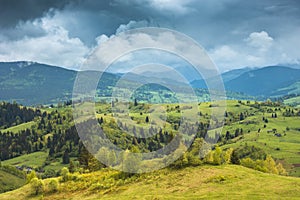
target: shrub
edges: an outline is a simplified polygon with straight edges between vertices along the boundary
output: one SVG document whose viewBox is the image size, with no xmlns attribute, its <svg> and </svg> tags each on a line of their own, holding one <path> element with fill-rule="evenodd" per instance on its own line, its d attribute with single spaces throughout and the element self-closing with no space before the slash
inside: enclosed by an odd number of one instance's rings
<svg viewBox="0 0 300 200">
<path fill-rule="evenodd" d="M 49 192 L 52 193 L 57 192 L 59 187 L 59 184 L 57 179 L 54 179 L 50 180 L 50 181 L 48 185 Z"/>
<path fill-rule="evenodd" d="M 276 167 L 277 169 L 279 174 L 282 175 L 287 175 L 287 173 L 285 169 L 284 168 L 281 163 L 278 163 Z"/>
<path fill-rule="evenodd" d="M 266 154 L 264 150 L 254 146 L 250 146 L 246 145 L 241 147 L 240 147 L 233 150 L 231 157 L 231 162 L 234 164 L 240 164 L 240 160 L 246 158 L 250 158 L 253 160 L 265 160 L 266 158 Z"/>
<path fill-rule="evenodd" d="M 48 170 L 46 170 L 44 174 L 43 172 L 42 178 L 44 179 L 45 178 L 51 178 L 56 176 L 57 175 L 55 171 L 56 170 L 50 169 Z"/>
<path fill-rule="evenodd" d="M 26 183 L 30 183 L 32 179 L 33 180 L 35 178 L 37 178 L 36 172 L 35 171 L 31 171 L 26 177 Z"/>
<path fill-rule="evenodd" d="M 67 167 L 63 167 L 61 171 L 61 180 L 62 182 L 66 182 L 71 179 L 71 174 L 69 173 L 69 169 Z"/>
<path fill-rule="evenodd" d="M 44 192 L 45 188 L 44 182 L 42 180 L 35 177 L 36 178 L 33 178 L 30 182 L 30 184 L 34 194 L 36 195 L 41 194 Z"/>
<path fill-rule="evenodd" d="M 254 169 L 260 171 L 268 173 L 284 175 L 286 175 L 286 171 L 283 167 L 281 163 L 280 163 L 276 165 L 276 163 L 270 155 L 268 155 L 265 160 L 253 160 L 250 158 L 245 158 L 240 160 L 240 164 L 243 166 Z"/>
</svg>

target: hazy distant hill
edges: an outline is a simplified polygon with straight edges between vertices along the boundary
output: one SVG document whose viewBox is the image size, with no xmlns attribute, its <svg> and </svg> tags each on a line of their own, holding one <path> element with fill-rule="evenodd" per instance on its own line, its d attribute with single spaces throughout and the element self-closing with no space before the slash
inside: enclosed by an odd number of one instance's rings
<svg viewBox="0 0 300 200">
<path fill-rule="evenodd" d="M 238 77 L 244 73 L 249 71 L 253 70 L 253 68 L 245 67 L 247 68 L 236 69 L 225 72 L 221 74 L 224 84 L 225 83 Z M 200 79 L 191 81 L 191 85 L 196 88 L 207 88 L 205 80 L 202 79 L 198 80 Z M 214 77 L 212 77 L 211 80 L 214 80 Z"/>
<path fill-rule="evenodd" d="M 234 79 L 238 77 L 244 73 L 254 70 L 255 68 L 246 67 L 244 68 L 231 70 L 226 72 L 222 73 L 222 78 L 224 82 L 227 82 Z"/>
<path fill-rule="evenodd" d="M 0 63 L 0 99 L 8 101 L 16 101 L 26 105 L 39 104 L 56 103 L 60 101 L 65 101 L 71 98 L 74 82 L 78 71 L 69 70 L 64 68 L 42 64 L 29 62 L 10 62 L 8 63 Z M 117 75 L 105 73 L 99 84 L 103 88 L 113 84 L 118 79 Z M 96 72 L 91 71 L 83 72 L 87 77 Z"/>
<path fill-rule="evenodd" d="M 245 72 L 236 78 L 225 82 L 226 89 L 238 92 L 243 92 L 250 95 L 257 96 L 263 96 L 267 97 L 269 96 L 284 95 L 295 89 L 294 87 L 289 89 L 286 87 L 293 85 L 300 80 L 300 70 L 292 68 L 281 66 L 270 66 Z M 286 88 L 285 91 L 281 89 Z"/>
<path fill-rule="evenodd" d="M 73 82 L 76 76 L 76 71 L 68 70 L 63 68 L 36 63 L 22 62 L 12 62 L 10 63 L 0 63 L 0 99 L 5 100 L 14 100 L 27 104 L 48 103 L 52 100 L 59 99 L 63 99 L 70 95 L 73 86 Z"/>
<path fill-rule="evenodd" d="M 59 67 L 30 62 L 13 62 L 3 63 L 0 63 L 0 100 L 11 101 L 15 100 L 20 103 L 27 105 L 55 103 L 65 101 L 71 98 L 74 81 L 78 72 Z M 222 74 L 225 86 L 228 91 L 232 91 L 230 98 L 236 98 L 239 96 L 233 92 L 243 93 L 247 95 L 256 96 L 267 98 L 271 96 L 283 95 L 300 92 L 300 70 L 298 69 L 280 66 L 274 66 L 256 69 L 250 68 L 244 68 L 230 71 Z M 184 83 L 172 79 L 171 75 L 161 74 L 161 77 L 156 74 L 147 73 L 140 75 L 129 73 L 124 76 L 131 84 L 134 81 L 142 84 L 151 82 L 151 81 L 184 87 Z M 102 96 L 109 95 L 111 91 L 111 86 L 114 86 L 123 74 L 117 74 L 105 73 L 98 84 L 98 91 L 103 92 Z M 190 84 L 196 88 L 206 88 L 205 80 L 196 80 L 190 79 Z M 93 74 L 100 72 L 90 71 L 85 72 L 80 72 L 85 74 L 87 78 Z M 190 77 L 182 72 L 185 77 Z"/>
<path fill-rule="evenodd" d="M 255 96 L 262 98 L 265 98 L 279 96 L 290 94 L 299 94 L 300 90 L 300 69 L 293 68 L 282 66 L 267 66 L 269 67 L 257 68 L 245 68 L 233 70 L 226 72 L 221 75 L 224 82 L 225 87 L 227 91 L 241 92 L 248 95 Z M 192 86 L 198 88 L 207 88 L 205 80 L 195 80 L 191 82 Z"/>
</svg>

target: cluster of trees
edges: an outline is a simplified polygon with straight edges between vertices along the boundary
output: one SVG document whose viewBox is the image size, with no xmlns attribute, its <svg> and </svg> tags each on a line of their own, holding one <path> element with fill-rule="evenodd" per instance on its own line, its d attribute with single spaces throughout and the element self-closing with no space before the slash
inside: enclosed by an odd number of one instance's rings
<svg viewBox="0 0 300 200">
<path fill-rule="evenodd" d="M 289 108 L 287 109 L 283 112 L 283 116 L 285 117 L 289 117 L 300 116 L 300 110 L 294 109 L 296 110 Z"/>
<path fill-rule="evenodd" d="M 273 158 L 269 155 L 268 156 L 264 150 L 254 146 L 249 146 L 246 144 L 247 145 L 237 148 L 232 152 L 231 161 L 234 164 L 239 164 L 246 167 L 258 170 L 264 172 L 277 174 L 286 175 L 286 172 L 281 163 L 276 164 L 276 163 Z"/>
<path fill-rule="evenodd" d="M 0 102 L 0 128 L 4 128 L 3 129 L 20 124 L 26 122 L 28 122 L 34 119 L 34 117 L 39 116 L 40 116 L 41 113 L 39 109 L 33 109 L 25 107 L 22 107 L 15 103 Z"/>
<path fill-rule="evenodd" d="M 26 183 L 29 184 L 32 192 L 32 195 L 38 195 L 43 194 L 47 191 L 49 193 L 53 193 L 58 191 L 59 189 L 59 183 L 57 179 L 51 179 L 47 185 L 45 183 L 40 177 L 38 177 L 35 171 L 31 171 L 31 173 L 27 175 L 26 179 Z"/>
<path fill-rule="evenodd" d="M 230 164 L 237 164 L 260 171 L 267 173 L 271 173 L 275 174 L 286 175 L 287 173 L 281 163 L 276 163 L 272 157 L 268 155 L 261 149 L 254 146 L 248 146 L 248 145 L 235 149 L 231 148 L 223 150 L 218 146 L 215 147 L 213 151 L 210 151 L 202 158 L 200 154 L 203 149 L 203 145 L 205 145 L 205 140 L 198 138 L 194 142 L 190 149 L 183 154 L 180 158 L 171 165 L 172 167 L 179 168 L 189 166 L 195 166 L 203 164 L 211 164 L 215 165 Z"/>
<path fill-rule="evenodd" d="M 0 159 L 5 160 L 22 155 L 38 151 L 49 149 L 49 155 L 55 157 L 59 156 L 61 157 L 67 148 L 70 153 L 73 152 L 73 146 L 77 153 L 75 150 L 74 156 L 78 155 L 78 150 L 79 138 L 76 129 L 74 125 L 72 127 L 72 118 L 71 114 L 62 115 L 56 110 L 50 113 L 42 112 L 39 110 L 28 109 L 24 107 L 22 108 L 16 104 L 3 103 L 5 106 L 13 109 L 12 113 L 17 113 L 17 109 L 20 111 L 19 115 L 15 118 L 19 118 L 26 120 L 31 120 L 35 117 L 37 117 L 35 120 L 37 125 L 33 125 L 30 129 L 28 128 L 15 133 L 9 131 L 7 132 L 0 132 Z M 3 120 L 8 119 L 3 123 L 13 125 L 13 122 L 10 122 L 9 118 L 3 118 Z M 25 115 L 20 114 L 21 113 Z"/>
<path fill-rule="evenodd" d="M 30 153 L 38 151 L 43 149 L 44 147 L 44 138 L 40 135 L 33 129 L 27 129 L 25 130 L 19 131 L 18 133 L 8 132 L 3 132 L 5 133 L 0 132 L 0 158 L 1 160 L 5 160 L 16 157 L 21 155 Z"/>
<path fill-rule="evenodd" d="M 56 110 L 41 113 L 39 110 L 27 109 L 27 113 L 32 113 L 32 120 L 35 116 L 36 125 L 31 128 L 15 133 L 10 132 L 0 133 L 0 160 L 6 160 L 21 155 L 42 150 L 49 150 L 49 154 L 45 164 L 46 165 L 53 161 L 62 158 L 62 163 L 70 165 L 69 171 L 73 172 L 80 168 L 91 171 L 94 171 L 106 167 L 87 151 L 82 142 L 87 142 L 93 146 L 99 156 L 104 157 L 113 165 L 121 165 L 120 163 L 116 163 L 116 160 L 121 160 L 116 155 L 112 154 L 109 149 L 101 148 L 106 141 L 100 141 L 96 139 L 99 133 L 94 133 L 99 123 L 103 130 L 108 140 L 120 148 L 132 152 L 151 152 L 162 148 L 175 138 L 177 130 L 175 127 L 180 127 L 182 132 L 184 132 L 188 138 L 196 133 L 196 138 L 191 147 L 183 156 L 171 165 L 174 167 L 193 166 L 205 163 L 220 165 L 225 163 L 242 164 L 250 166 L 248 158 L 255 162 L 258 160 L 265 161 L 267 157 L 265 153 L 255 147 L 246 147 L 235 149 L 229 149 L 223 152 L 218 146 L 205 157 L 201 157 L 200 153 L 202 148 L 205 143 L 225 142 L 244 133 L 242 129 L 236 129 L 234 133 L 227 131 L 225 135 L 216 134 L 207 138 L 207 131 L 210 127 L 208 122 L 198 122 L 194 124 L 182 123 L 177 118 L 167 118 L 174 128 L 172 131 L 150 125 L 145 128 L 143 127 L 137 128 L 122 122 L 100 118 L 96 123 L 92 120 L 83 121 L 77 128 L 82 127 L 87 134 L 82 138 L 79 137 L 75 126 L 72 121 L 72 116 L 68 111 L 64 112 L 59 112 Z M 225 112 L 225 117 L 237 121 L 245 119 L 250 114 L 246 111 L 235 115 L 229 112 Z M 138 113 L 141 109 L 145 110 L 147 105 L 139 103 L 136 100 L 129 106 Z M 130 158 L 128 162 L 122 163 L 123 168 L 133 168 L 138 166 L 134 159 L 139 158 Z M 73 156 L 78 159 L 78 165 L 71 161 Z M 184 142 L 175 147 L 182 148 L 186 148 Z M 3 104 L 7 107 L 16 109 L 14 104 L 9 105 Z M 223 123 L 215 121 L 215 126 L 217 127 Z M 180 106 L 175 106 L 173 111 L 180 110 Z M 149 123 L 150 119 L 146 117 L 144 122 Z M 126 134 L 126 131 L 134 133 L 132 135 Z M 52 171 L 47 177 L 55 175 Z M 148 133 L 153 137 L 145 137 Z M 21 110 L 25 107 L 16 106 Z M 279 166 L 277 171 L 281 171 Z M 257 163 L 254 165 L 263 165 Z M 125 153 L 124 156 L 130 155 Z M 263 171 L 266 168 L 262 167 Z M 206 138 L 205 142 L 203 138 Z"/>
<path fill-rule="evenodd" d="M 286 175 L 287 174 L 281 163 L 276 164 L 276 163 L 273 158 L 269 155 L 268 155 L 265 160 L 254 160 L 250 158 L 245 158 L 241 160 L 240 161 L 241 165 L 246 167 L 250 168 L 267 173 L 278 174 L 282 175 Z"/>
<path fill-rule="evenodd" d="M 238 113 L 239 114 L 236 114 L 232 112 L 225 111 L 224 115 L 225 119 L 225 125 L 230 125 L 232 123 L 244 120 L 245 119 L 252 114 L 247 111 Z"/>
</svg>

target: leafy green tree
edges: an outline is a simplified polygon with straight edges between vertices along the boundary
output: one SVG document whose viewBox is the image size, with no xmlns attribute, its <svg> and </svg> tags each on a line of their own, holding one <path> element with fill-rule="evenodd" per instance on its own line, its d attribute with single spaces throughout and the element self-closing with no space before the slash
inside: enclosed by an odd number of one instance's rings
<svg viewBox="0 0 300 200">
<path fill-rule="evenodd" d="M 248 158 L 241 159 L 240 162 L 241 165 L 246 167 L 254 169 L 256 166 L 255 160 L 254 162 L 251 158 L 248 157 Z"/>
<path fill-rule="evenodd" d="M 233 148 L 231 148 L 227 149 L 224 153 L 223 151 L 224 156 L 223 154 L 224 163 L 229 164 L 231 163 L 231 158 L 233 150 Z"/>
<path fill-rule="evenodd" d="M 239 147 L 233 150 L 231 158 L 231 163 L 236 164 L 240 164 L 240 161 L 241 159 L 249 157 L 250 158 L 253 160 L 265 160 L 265 159 L 267 155 L 264 150 L 254 146 L 250 146 L 246 145 L 245 146 Z"/>
<path fill-rule="evenodd" d="M 75 171 L 75 166 L 73 161 L 70 161 L 69 168 L 68 168 L 71 173 L 74 173 Z"/>
<path fill-rule="evenodd" d="M 44 178 L 48 178 L 55 177 L 57 173 L 56 172 L 54 169 L 47 169 L 42 175 L 43 180 Z"/>
<path fill-rule="evenodd" d="M 242 113 L 240 113 L 240 118 L 239 116 L 240 120 L 241 121 L 245 119 L 245 117 L 243 113 Z"/>
<path fill-rule="evenodd" d="M 101 169 L 105 167 L 105 165 L 103 164 L 97 159 L 93 156 L 91 155 L 88 160 L 88 165 L 87 169 L 91 171 L 96 171 Z"/>
<path fill-rule="evenodd" d="M 70 173 L 68 168 L 67 167 L 63 167 L 61 170 L 60 176 L 61 174 L 61 180 L 62 182 L 66 182 L 70 180 Z"/>
<path fill-rule="evenodd" d="M 191 146 L 190 150 L 187 152 L 186 152 L 189 165 L 196 166 L 201 164 L 202 163 L 200 159 L 200 154 L 202 150 L 201 147 L 202 149 L 203 143 L 203 138 L 196 138 Z"/>
<path fill-rule="evenodd" d="M 34 194 L 36 195 L 41 194 L 43 193 L 45 189 L 45 185 L 43 181 L 42 180 L 37 178 L 33 178 L 30 182 L 30 184 Z"/>
<path fill-rule="evenodd" d="M 32 179 L 37 178 L 36 172 L 33 170 L 26 176 L 26 183 L 30 183 Z"/>
<path fill-rule="evenodd" d="M 57 179 L 52 179 L 49 181 L 48 188 L 50 193 L 53 193 L 58 191 L 59 189 L 59 183 Z"/>
<path fill-rule="evenodd" d="M 278 174 L 278 171 L 276 167 L 276 163 L 270 155 L 269 154 L 266 158 L 265 163 L 266 168 L 267 168 L 269 173 Z"/>
<path fill-rule="evenodd" d="M 213 164 L 214 159 L 213 156 L 214 155 L 213 151 L 209 151 L 207 155 L 205 156 L 204 161 L 204 162 L 209 164 Z"/>
<path fill-rule="evenodd" d="M 285 169 L 284 168 L 281 163 L 278 163 L 276 167 L 277 169 L 279 174 L 282 175 L 287 175 L 287 173 Z"/>
<path fill-rule="evenodd" d="M 217 165 L 221 165 L 222 163 L 222 152 L 221 148 L 217 146 L 215 149 L 214 153 L 213 154 L 213 164 Z"/>
<path fill-rule="evenodd" d="M 134 106 L 137 106 L 138 104 L 136 97 L 134 100 Z"/>
<path fill-rule="evenodd" d="M 65 164 L 69 164 L 70 162 L 70 160 L 68 150 L 65 150 L 65 151 L 62 158 L 62 163 Z"/>
</svg>

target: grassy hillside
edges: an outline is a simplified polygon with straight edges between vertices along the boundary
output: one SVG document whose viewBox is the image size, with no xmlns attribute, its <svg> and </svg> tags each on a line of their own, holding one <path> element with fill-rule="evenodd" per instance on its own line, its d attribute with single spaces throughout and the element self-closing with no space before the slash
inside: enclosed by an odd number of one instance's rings
<svg viewBox="0 0 300 200">
<path fill-rule="evenodd" d="M 4 171 L 0 169 L 0 193 L 11 190 L 18 188 L 25 184 L 25 179 L 23 179 L 19 177 Z"/>
<path fill-rule="evenodd" d="M 222 131 L 222 141 L 218 144 L 224 149 L 231 147 L 235 149 L 246 145 L 258 147 L 262 149 L 273 157 L 278 162 L 282 163 L 289 173 L 289 175 L 296 176 L 300 176 L 299 139 L 300 130 L 299 121 L 300 109 L 274 103 L 231 100 L 227 102 L 227 117 L 225 117 L 225 125 Z M 48 156 L 49 148 L 47 148 L 47 138 L 52 136 L 59 128 L 64 130 L 72 124 L 66 119 L 62 125 L 50 120 L 53 125 L 52 131 L 48 132 L 43 129 L 36 129 L 44 138 L 44 147 L 40 150 L 32 154 L 27 154 L 5 161 L 5 164 L 30 166 L 34 168 L 41 167 L 45 169 L 53 169 L 57 171 L 62 167 L 61 160 L 64 149 L 56 154 L 46 161 Z M 145 122 L 146 116 L 150 116 L 150 123 L 155 124 L 158 128 L 163 126 L 159 119 L 154 119 L 149 112 L 151 105 L 141 104 L 136 107 L 131 108 L 129 115 L 133 121 L 129 120 L 126 113 L 119 113 L 116 120 L 110 115 L 111 109 L 110 104 L 96 104 L 97 118 L 103 118 L 106 126 L 110 132 L 118 137 L 122 133 L 116 131 L 115 126 L 110 127 L 112 121 L 122 122 L 124 127 L 126 123 L 128 128 L 132 128 L 130 124 L 134 124 L 138 127 L 147 127 L 149 124 Z M 164 104 L 165 109 L 168 110 L 168 118 L 167 122 L 164 126 L 165 131 L 172 132 L 177 119 L 180 119 L 181 115 L 176 108 L 177 104 Z M 208 102 L 199 104 L 199 110 L 204 115 L 198 119 L 202 122 L 208 121 L 211 108 L 211 103 Z M 46 108 L 47 113 L 52 113 L 53 117 L 57 116 L 56 111 L 62 116 L 71 116 L 71 107 L 63 107 L 59 108 Z M 32 123 L 27 123 L 9 128 L 9 130 L 16 132 L 31 127 Z M 188 105 L 182 105 L 180 110 L 188 116 L 191 111 Z M 77 159 L 77 147 L 72 144 L 74 152 L 70 154 L 71 160 Z M 237 129 L 243 129 L 242 133 L 237 136 L 234 135 Z M 214 129 L 209 131 L 213 134 L 221 131 L 218 129 Z M 239 119 L 241 112 L 246 117 L 242 120 Z M 36 122 L 33 122 L 36 128 L 38 126 L 40 119 Z M 231 138 L 224 139 L 228 131 Z M 288 110 L 292 110 L 294 114 L 289 116 Z M 69 148 L 69 141 L 64 146 Z M 273 118 L 274 113 L 276 113 L 276 118 Z M 280 137 L 273 134 L 280 134 Z M 132 140 L 127 140 L 130 144 Z M 263 118 L 267 119 L 267 123 Z M 147 146 L 143 146 L 146 150 Z"/>
<path fill-rule="evenodd" d="M 300 141 L 299 136 L 300 135 L 299 116 L 286 116 L 287 114 L 288 107 L 268 106 L 260 107 L 259 109 L 253 108 L 253 102 L 246 104 L 246 102 L 239 103 L 236 101 L 228 101 L 227 107 L 228 105 L 227 111 L 233 113 L 248 112 L 249 116 L 243 120 L 231 123 L 225 125 L 222 131 L 225 135 L 227 131 L 234 134 L 237 129 L 243 129 L 244 134 L 229 140 L 221 148 L 225 149 L 230 147 L 237 148 L 245 145 L 259 147 L 282 163 L 289 172 L 289 175 L 296 176 L 300 176 L 300 169 L 298 163 L 300 163 L 299 150 L 299 145 Z M 276 118 L 271 116 L 276 112 Z M 293 108 L 296 113 L 298 109 Z M 275 134 L 280 134 L 280 137 L 276 136 Z M 267 122 L 262 119 L 267 119 Z"/>
<path fill-rule="evenodd" d="M 231 165 L 224 165 L 222 166 L 213 166 L 191 167 L 180 170 L 175 170 L 165 169 L 155 172 L 147 174 L 142 174 L 136 177 L 129 178 L 120 182 L 114 180 L 118 172 L 105 170 L 83 175 L 76 181 L 69 181 L 65 183 L 60 183 L 58 192 L 50 193 L 47 189 L 50 179 L 45 180 L 46 189 L 42 199 L 46 200 L 63 199 L 81 200 L 82 199 L 90 200 L 103 199 L 296 199 L 300 198 L 300 179 L 296 178 L 267 174 L 256 171 L 239 166 Z M 30 200 L 41 199 L 41 196 L 33 196 L 31 187 L 28 185 L 14 191 L 0 194 L 0 199 L 5 200 L 15 199 L 24 200 Z"/>
<path fill-rule="evenodd" d="M 1 162 L 5 165 L 23 166 L 22 165 L 28 166 L 34 168 L 41 167 L 45 161 L 48 154 L 47 152 L 34 152 L 34 153 L 23 155 L 18 157 L 3 161 Z"/>
<path fill-rule="evenodd" d="M 60 184 L 60 192 L 51 194 L 45 190 L 44 199 L 96 199 L 100 197 L 105 199 L 116 199 L 120 196 L 124 199 L 156 199 L 184 198 L 189 199 L 226 197 L 230 195 L 231 199 L 240 196 L 248 199 L 285 196 L 296 199 L 299 192 L 299 178 L 286 177 L 263 173 L 235 165 L 212 166 L 207 164 L 213 162 L 203 162 L 201 166 L 193 168 L 189 167 L 179 170 L 164 169 L 160 171 L 133 177 L 125 180 L 118 178 L 119 172 L 104 169 L 91 173 L 76 175 L 77 180 Z M 258 148 L 266 155 L 271 155 L 277 164 L 282 164 L 290 176 L 300 176 L 299 139 L 300 129 L 299 121 L 300 117 L 300 109 L 270 101 L 263 102 L 228 100 L 224 119 L 225 125 L 222 130 L 218 128 L 209 130 L 209 135 L 214 136 L 216 132 L 221 134 L 218 144 L 225 152 L 230 148 L 234 150 L 245 147 Z M 44 109 L 46 112 L 43 117 L 36 118 L 33 127 L 44 145 L 36 152 L 19 156 L 2 162 L 2 164 L 34 167 L 38 172 L 42 167 L 49 176 L 42 177 L 54 177 L 61 168 L 71 166 L 67 164 L 62 164 L 62 158 L 66 148 L 73 149 L 69 153 L 70 160 L 77 162 L 78 171 L 82 172 L 93 171 L 94 162 L 80 165 L 80 159 L 85 158 L 78 154 L 78 147 L 73 140 L 77 133 L 74 129 L 69 129 L 72 123 L 71 118 L 71 107 L 63 107 L 48 108 Z M 146 127 L 150 124 L 158 127 L 163 127 L 164 132 L 162 136 L 171 136 L 165 133 L 174 131 L 182 112 L 189 116 L 198 106 L 199 112 L 199 122 L 204 123 L 210 118 L 211 109 L 217 109 L 219 106 L 217 102 L 204 102 L 193 106 L 186 104 L 162 104 L 167 114 L 167 119 L 165 125 L 151 115 L 151 104 L 130 103 L 129 113 L 118 113 L 117 117 L 111 114 L 111 104 L 97 103 L 95 106 L 97 119 L 103 118 L 102 126 L 111 137 L 116 139 L 117 144 L 121 144 L 123 149 L 130 149 L 135 143 L 143 151 L 149 151 L 150 143 L 136 142 L 125 136 L 121 130 L 117 128 L 118 123 L 122 121 L 122 126 L 131 129 L 134 123 L 138 128 Z M 40 197 L 30 196 L 30 189 L 28 185 L 18 190 L 0 196 L 0 199 L 8 199 L 12 197 L 22 199 L 39 199 Z M 23 124 L 9 128 L 12 131 L 29 128 L 30 124 Z M 54 154 L 49 156 L 48 143 L 56 146 Z M 47 139 L 55 137 L 65 143 L 52 142 Z M 52 124 L 52 128 L 47 131 L 48 123 Z M 145 120 L 146 116 L 150 116 L 150 123 Z M 49 180 L 45 179 L 46 189 Z M 86 102 L 81 105 L 88 105 L 92 103 Z M 57 134 L 59 129 L 66 130 Z M 82 110 L 83 115 L 88 111 Z M 41 124 L 47 125 L 40 128 Z M 115 101 L 115 106 L 119 105 Z M 61 145 L 61 149 L 56 148 Z"/>
<path fill-rule="evenodd" d="M 35 123 L 34 121 L 29 121 L 31 122 L 24 123 L 14 126 L 10 127 L 6 129 L 0 130 L 3 132 L 11 132 L 16 133 L 22 130 L 26 130 L 26 128 L 30 129 Z"/>
<path fill-rule="evenodd" d="M 285 104 L 297 107 L 300 107 L 300 96 L 296 96 L 296 97 L 289 98 L 284 100 L 284 102 Z"/>
</svg>

